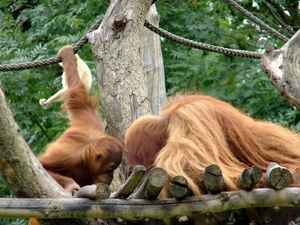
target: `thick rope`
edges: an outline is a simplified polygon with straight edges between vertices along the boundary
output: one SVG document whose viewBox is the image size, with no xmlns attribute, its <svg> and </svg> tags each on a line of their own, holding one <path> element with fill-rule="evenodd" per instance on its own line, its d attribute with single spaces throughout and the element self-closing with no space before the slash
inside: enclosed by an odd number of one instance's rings
<svg viewBox="0 0 300 225">
<path fill-rule="evenodd" d="M 46 66 L 57 63 L 61 62 L 60 58 L 58 57 L 53 57 L 51 58 L 34 62 L 21 63 L 17 64 L 6 64 L 0 65 L 0 71 L 13 71 L 18 70 L 29 69 L 33 68 Z"/>
<path fill-rule="evenodd" d="M 262 28 L 269 32 L 272 35 L 277 38 L 278 38 L 284 42 L 287 42 L 289 39 L 271 27 L 263 22 L 251 13 L 232 0 L 225 0 L 226 2 L 237 10 L 245 16 L 254 22 Z"/>
<path fill-rule="evenodd" d="M 58 57 L 53 57 L 48 59 L 32 62 L 23 63 L 15 64 L 8 64 L 0 65 L 0 71 L 12 71 L 17 70 L 28 69 L 46 66 L 61 62 L 61 59 L 57 56 Z M 76 53 L 88 42 L 87 34 L 97 29 L 100 25 L 103 19 L 104 18 L 101 18 L 96 21 L 96 22 L 85 34 L 75 45 L 73 48 L 75 54 Z"/>
<path fill-rule="evenodd" d="M 218 53 L 235 56 L 245 57 L 257 59 L 261 59 L 261 53 L 248 51 L 231 49 L 217 46 L 203 43 L 194 41 L 177 36 L 156 26 L 145 20 L 144 24 L 147 28 L 163 37 L 164 37 L 174 42 L 198 49 L 210 51 Z M 33 62 L 5 65 L 0 65 L 0 71 L 9 71 L 27 69 L 45 66 L 51 65 L 52 64 L 61 62 L 60 57 L 54 57 L 49 59 Z M 226 1 L 250 19 L 259 24 L 268 31 L 272 34 L 284 41 L 288 41 L 288 39 L 276 31 L 272 28 L 265 24 L 257 18 L 234 2 L 230 0 L 224 0 Z M 104 18 L 100 18 L 86 33 L 74 46 L 74 53 L 77 53 L 88 41 L 87 34 L 97 29 L 100 25 L 103 19 Z"/>
<path fill-rule="evenodd" d="M 77 42 L 73 48 L 75 54 L 76 53 L 88 42 L 87 34 L 93 32 L 91 31 L 95 31 L 100 25 L 103 20 L 103 17 L 101 17 L 101 18 L 97 20 L 95 24 L 93 25 L 92 26 L 81 39 Z"/>
<path fill-rule="evenodd" d="M 218 53 L 229 55 L 244 57 L 259 59 L 261 59 L 261 53 L 251 52 L 252 51 L 237 50 L 220 47 L 213 45 L 197 42 L 180 37 L 175 35 L 156 26 L 150 23 L 146 20 L 144 25 L 149 29 L 163 37 L 164 37 L 174 42 L 198 49 L 206 50 Z"/>
</svg>

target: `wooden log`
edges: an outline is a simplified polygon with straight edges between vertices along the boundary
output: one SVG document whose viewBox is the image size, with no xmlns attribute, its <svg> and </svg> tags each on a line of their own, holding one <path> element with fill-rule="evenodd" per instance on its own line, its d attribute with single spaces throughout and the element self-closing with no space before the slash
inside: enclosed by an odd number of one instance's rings
<svg viewBox="0 0 300 225">
<path fill-rule="evenodd" d="M 262 55 L 262 67 L 263 71 L 267 74 L 271 82 L 288 101 L 300 109 L 300 54 L 300 50 L 299 46 L 300 40 L 300 30 L 294 34 L 292 38 L 279 49 L 275 50 L 273 44 L 268 44 L 265 49 L 265 51 Z"/>
<path fill-rule="evenodd" d="M 251 181 L 252 181 L 253 186 L 257 184 L 258 183 L 262 176 L 262 171 L 259 167 L 253 166 L 250 170 Z"/>
<path fill-rule="evenodd" d="M 133 194 L 131 198 L 134 199 L 140 199 L 155 200 L 166 183 L 168 178 L 166 171 L 161 168 L 157 167 L 153 167 L 149 172 L 147 176 L 142 184 L 137 191 Z"/>
<path fill-rule="evenodd" d="M 160 36 L 154 32 L 153 32 L 144 26 L 143 31 L 143 35 L 141 45 L 142 64 L 143 66 L 145 77 L 146 87 L 147 85 L 148 98 L 150 99 L 152 112 L 153 115 L 159 115 L 161 111 L 162 111 L 167 99 L 166 94 L 165 79 L 164 66 L 161 48 L 161 43 Z M 156 5 L 152 5 L 149 10 L 146 16 L 146 20 L 155 25 L 159 28 L 159 21 L 160 17 L 156 9 Z"/>
<path fill-rule="evenodd" d="M 222 172 L 219 166 L 214 164 L 206 167 L 203 176 L 205 186 L 208 193 L 215 194 L 219 193 L 225 190 L 225 183 L 222 174 Z M 227 221 L 230 216 L 231 212 L 229 211 L 225 211 L 225 212 L 203 215 L 202 218 L 206 217 L 205 220 L 210 222 L 208 224 L 214 225 L 215 224 L 219 224 L 223 222 Z"/>
<path fill-rule="evenodd" d="M 274 162 L 270 163 L 265 174 L 265 179 L 268 186 L 273 188 L 277 190 L 280 190 L 284 188 L 289 186 L 292 182 L 293 180 L 291 172 L 286 168 L 281 166 Z"/>
<path fill-rule="evenodd" d="M 212 193 L 213 194 L 218 193 L 224 190 L 225 190 L 225 184 L 224 180 L 222 176 L 222 172 L 219 166 L 217 165 L 210 165 L 205 168 L 205 173 L 204 171 L 203 177 L 206 189 L 208 193 Z"/>
<path fill-rule="evenodd" d="M 203 195 L 202 198 L 194 196 L 179 200 L 174 198 L 150 201 L 146 201 L 141 199 L 107 199 L 95 201 L 87 198 L 54 198 L 50 199 L 32 198 L 21 199 L 13 198 L 1 198 L 0 205 L 0 218 L 45 218 L 49 219 L 56 218 L 99 218 L 103 219 L 110 218 L 120 218 L 133 221 L 140 220 L 147 218 L 163 219 L 186 215 L 189 217 L 194 217 L 208 213 L 220 213 L 218 212 L 237 210 L 247 208 L 260 207 L 264 208 L 277 206 L 285 208 L 291 207 L 291 209 L 300 208 L 300 188 L 293 187 L 289 187 L 279 191 L 269 188 L 259 188 L 248 191 L 241 190 L 237 191 L 223 192 L 217 195 Z"/>
<path fill-rule="evenodd" d="M 102 199 L 108 199 L 111 193 L 111 189 L 110 188 L 107 184 L 103 183 L 99 183 L 96 185 L 88 185 L 81 188 L 76 192 L 73 193 L 73 197 L 78 198 L 88 198 L 93 200 Z"/>
<path fill-rule="evenodd" d="M 188 187 L 188 183 L 185 177 L 181 176 L 176 176 L 172 178 L 169 185 L 169 190 L 171 194 L 174 198 L 181 199 L 186 197 L 190 195 L 190 191 Z"/>
<path fill-rule="evenodd" d="M 250 169 L 246 169 L 239 175 L 238 180 L 239 185 L 244 189 L 249 190 L 253 188 L 259 181 L 262 176 L 262 170 L 259 168 L 254 166 L 249 170 Z"/>
<path fill-rule="evenodd" d="M 121 187 L 119 190 L 111 194 L 110 198 L 126 199 L 134 190 L 140 182 L 144 175 L 146 171 L 146 169 L 145 167 L 141 165 L 138 165 L 134 167 L 132 172 L 128 179 L 127 180 Z"/>
<path fill-rule="evenodd" d="M 188 182 L 186 178 L 180 175 L 176 176 L 174 176 L 171 180 L 169 184 L 169 190 L 172 196 L 173 197 L 177 199 L 183 199 L 191 194 L 190 190 L 188 186 Z M 194 224 L 194 222 L 186 216 L 177 216 L 175 217 L 170 219 L 170 221 L 168 221 L 168 224 L 176 225 L 178 224 L 182 225 L 187 224 Z"/>
<path fill-rule="evenodd" d="M 238 176 L 238 184 L 244 189 L 251 189 L 252 183 L 250 175 L 250 171 L 248 169 L 244 169 L 242 173 Z"/>
</svg>

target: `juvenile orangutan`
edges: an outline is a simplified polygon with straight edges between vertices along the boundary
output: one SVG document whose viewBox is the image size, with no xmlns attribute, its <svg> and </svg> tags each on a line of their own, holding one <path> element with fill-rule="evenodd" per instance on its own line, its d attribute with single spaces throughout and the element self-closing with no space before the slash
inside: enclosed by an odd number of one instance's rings
<svg viewBox="0 0 300 225">
<path fill-rule="evenodd" d="M 62 61 L 62 66 L 64 70 L 65 77 L 68 88 L 64 95 L 63 109 L 67 112 L 70 119 L 69 126 L 65 132 L 54 142 L 48 145 L 44 154 L 38 157 L 43 166 L 58 183 L 70 193 L 80 187 L 87 185 L 95 184 L 102 182 L 109 185 L 113 178 L 113 173 L 120 163 L 122 158 L 123 146 L 121 142 L 115 138 L 104 133 L 104 129 L 102 121 L 97 111 L 98 99 L 88 95 L 86 88 L 79 76 L 77 67 L 78 59 L 75 55 L 71 46 L 66 46 L 59 50 L 58 54 Z"/>
</svg>

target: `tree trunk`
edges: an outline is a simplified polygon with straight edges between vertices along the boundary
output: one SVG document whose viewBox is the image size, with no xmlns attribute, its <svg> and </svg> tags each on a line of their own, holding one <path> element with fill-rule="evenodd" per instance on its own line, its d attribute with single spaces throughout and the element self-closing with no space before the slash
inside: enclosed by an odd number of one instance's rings
<svg viewBox="0 0 300 225">
<path fill-rule="evenodd" d="M 271 82 L 287 100 L 294 105 L 300 110 L 300 52 L 299 48 L 300 36 L 300 30 L 279 49 L 275 50 L 273 44 L 268 44 L 262 56 L 262 67 L 263 71 L 267 74 Z"/>
<path fill-rule="evenodd" d="M 141 55 L 141 43 L 142 29 L 144 25 L 144 21 L 151 4 L 151 0 L 144 0 L 140 1 L 130 0 L 116 0 L 111 3 L 99 28 L 88 35 L 90 43 L 91 43 L 96 65 L 101 101 L 106 118 L 108 127 L 110 134 L 122 141 L 124 139 L 126 130 L 134 120 L 143 115 L 151 113 L 150 100 L 147 93 L 142 66 Z"/>
<path fill-rule="evenodd" d="M 149 29 L 145 27 L 143 28 L 142 43 L 142 54 L 143 66 L 147 88 L 148 95 L 150 99 L 151 108 L 153 115 L 159 115 L 162 110 L 162 108 L 166 101 L 165 77 L 164 70 L 163 60 L 159 35 L 149 30 Z M 154 3 L 150 8 L 150 9 L 145 18 L 154 25 L 159 26 L 159 16 L 157 12 Z"/>
<path fill-rule="evenodd" d="M 140 1 L 130 0 L 114 0 L 110 5 L 99 28 L 88 35 L 94 56 L 98 78 L 99 89 L 104 113 L 106 117 L 109 133 L 123 142 L 127 130 L 131 123 L 139 117 L 147 114 L 151 114 L 151 107 L 142 66 L 142 53 L 141 48 L 143 27 L 146 15 L 149 10 L 151 4 L 151 0 L 144 0 Z M 120 167 L 121 172 L 117 171 L 114 175 L 114 181 L 119 180 L 119 185 L 125 181 L 129 174 L 129 165 L 125 154 Z"/>
<path fill-rule="evenodd" d="M 1 128 L 0 137 L 0 170 L 2 175 L 10 189 L 17 197 L 38 197 L 42 198 L 49 197 L 71 197 L 64 189 L 55 182 L 51 176 L 46 173 L 39 161 L 37 159 L 31 151 L 22 136 L 19 127 L 15 122 L 12 114 L 5 100 L 4 93 L 0 87 L 0 130 Z"/>
</svg>

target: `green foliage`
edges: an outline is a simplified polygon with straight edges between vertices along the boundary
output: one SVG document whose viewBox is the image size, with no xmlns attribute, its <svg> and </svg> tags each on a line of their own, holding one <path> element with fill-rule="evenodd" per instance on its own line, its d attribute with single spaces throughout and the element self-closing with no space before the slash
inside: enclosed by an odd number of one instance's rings
<svg viewBox="0 0 300 225">
<path fill-rule="evenodd" d="M 2 177 L 1 175 L 0 178 L 0 197 L 7 197 L 11 196 L 11 193 L 9 189 L 5 184 L 5 182 L 3 178 Z"/>
<path fill-rule="evenodd" d="M 177 92 L 199 92 L 212 95 L 229 102 L 235 106 L 245 111 L 252 116 L 260 119 L 269 120 L 290 127 L 299 128 L 298 122 L 300 114 L 298 110 L 287 102 L 270 83 L 267 76 L 262 72 L 260 60 L 229 56 L 211 52 L 194 49 L 174 43 L 164 39 L 162 43 L 166 77 L 166 83 L 168 95 L 171 95 Z M 273 42 L 279 49 L 283 44 L 281 41 L 271 36 L 223 1 L 168 1 L 157 1 L 157 9 L 161 16 L 160 27 L 180 36 L 193 40 L 223 47 L 250 51 L 261 52 L 268 43 Z M 261 9 L 252 8 L 252 1 L 244 1 L 242 6 L 257 16 L 270 25 L 278 24 L 278 22 L 261 2 L 257 1 Z M 290 37 L 291 35 L 276 25 L 274 27 L 284 34 Z M 269 4 L 276 8 L 277 1 L 269 1 Z M 279 2 L 284 5 L 284 1 Z M 299 17 L 299 9 L 297 13 Z M 283 20 L 288 24 L 287 20 Z"/>
<path fill-rule="evenodd" d="M 0 221 L 0 225 L 24 225 L 28 224 L 28 219 L 1 219 Z"/>
<path fill-rule="evenodd" d="M 0 225 L 24 225 L 28 224 L 28 219 L 0 219 Z M 1 175 L 0 178 L 0 197 L 12 197 L 12 196 L 11 192 L 5 183 Z"/>
<path fill-rule="evenodd" d="M 107 6 L 107 2 L 101 3 L 95 0 L 83 2 L 81 1 L 35 1 L 25 0 L 11 1 L 7 0 L 0 3 L 0 13 L 4 19 L 4 26 L 0 26 L 0 56 L 2 64 L 10 64 L 45 59 L 55 56 L 59 48 L 68 44 L 74 45 L 85 33 L 101 14 L 105 13 Z M 13 112 L 15 119 L 18 123 L 26 140 L 34 152 L 38 154 L 42 151 L 46 144 L 53 140 L 65 129 L 67 120 L 60 113 L 60 104 L 55 104 L 48 110 L 44 110 L 39 104 L 39 99 L 49 97 L 61 88 L 61 78 L 62 70 L 60 66 L 56 65 L 48 66 L 48 67 L 9 72 L 0 72 L 0 79 L 4 88 L 7 98 Z M 85 60 L 95 75 L 93 59 L 91 52 L 87 44 L 79 53 L 81 57 Z"/>
</svg>

